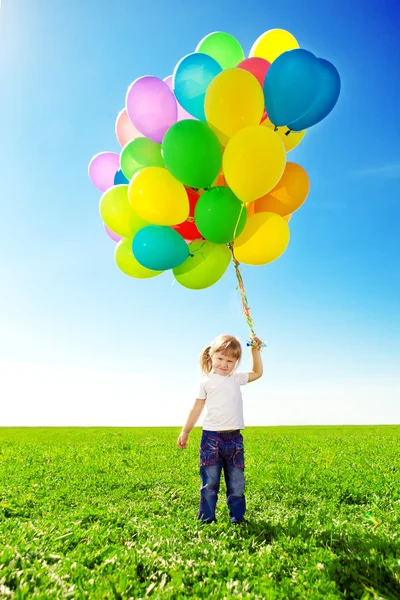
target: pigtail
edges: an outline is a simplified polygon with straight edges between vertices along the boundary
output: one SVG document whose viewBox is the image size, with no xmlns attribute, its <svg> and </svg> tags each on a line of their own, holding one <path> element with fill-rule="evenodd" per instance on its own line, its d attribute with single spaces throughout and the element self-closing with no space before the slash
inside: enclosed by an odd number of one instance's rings
<svg viewBox="0 0 400 600">
<path fill-rule="evenodd" d="M 201 352 L 200 357 L 200 363 L 201 369 L 204 374 L 209 374 L 212 370 L 211 348 L 210 344 Z"/>
</svg>

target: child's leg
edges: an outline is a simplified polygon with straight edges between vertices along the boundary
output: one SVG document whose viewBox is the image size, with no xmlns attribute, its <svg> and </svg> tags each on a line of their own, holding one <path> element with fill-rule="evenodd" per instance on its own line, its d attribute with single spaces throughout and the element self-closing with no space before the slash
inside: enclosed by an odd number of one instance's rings
<svg viewBox="0 0 400 600">
<path fill-rule="evenodd" d="M 219 456 L 218 447 L 218 440 L 216 435 L 210 432 L 203 432 L 200 448 L 200 474 L 202 482 L 200 490 L 200 503 L 198 519 L 204 522 L 210 522 L 215 520 L 215 512 L 218 496 L 222 466 L 222 460 Z"/>
<path fill-rule="evenodd" d="M 246 510 L 246 503 L 244 493 L 245 486 L 244 467 L 244 451 L 242 434 L 241 434 L 226 445 L 226 450 L 224 458 L 224 473 L 226 484 L 226 499 L 232 523 L 243 522 Z"/>
<path fill-rule="evenodd" d="M 198 516 L 198 519 L 204 522 L 208 522 L 215 521 L 215 513 L 220 483 L 220 478 L 222 467 L 222 461 L 218 461 L 215 465 L 209 466 L 200 466 L 200 474 L 202 481 L 202 485 L 200 489 L 200 504 Z"/>
</svg>

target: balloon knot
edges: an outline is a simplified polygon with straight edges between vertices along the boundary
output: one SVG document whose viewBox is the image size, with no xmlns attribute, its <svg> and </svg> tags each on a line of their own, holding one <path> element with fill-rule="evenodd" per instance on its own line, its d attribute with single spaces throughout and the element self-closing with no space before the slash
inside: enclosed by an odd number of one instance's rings
<svg viewBox="0 0 400 600">
<path fill-rule="evenodd" d="M 286 131 L 285 136 L 288 136 L 291 132 L 292 130 L 289 128 L 287 132 Z"/>
</svg>

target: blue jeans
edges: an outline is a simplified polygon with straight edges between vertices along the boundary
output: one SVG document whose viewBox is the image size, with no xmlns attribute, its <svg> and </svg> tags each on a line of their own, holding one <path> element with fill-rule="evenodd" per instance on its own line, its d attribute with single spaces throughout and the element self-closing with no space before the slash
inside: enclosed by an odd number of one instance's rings
<svg viewBox="0 0 400 600">
<path fill-rule="evenodd" d="M 235 523 L 243 521 L 246 508 L 244 492 L 245 485 L 244 470 L 244 454 L 243 437 L 239 431 L 231 433 L 208 431 L 203 430 L 200 447 L 200 473 L 202 484 L 200 491 L 200 504 L 198 519 L 202 522 L 210 522 L 215 521 L 215 512 L 219 491 L 221 472 L 223 468 L 226 487 L 226 500 L 229 510 L 231 522 Z"/>
</svg>

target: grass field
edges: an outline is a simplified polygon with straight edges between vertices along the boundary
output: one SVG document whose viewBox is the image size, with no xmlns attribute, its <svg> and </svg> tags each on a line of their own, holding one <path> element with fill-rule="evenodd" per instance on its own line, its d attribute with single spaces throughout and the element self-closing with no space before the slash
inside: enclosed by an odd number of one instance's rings
<svg viewBox="0 0 400 600">
<path fill-rule="evenodd" d="M 177 449 L 178 428 L 130 428 L 0 429 L 0 598 L 82 598 L 99 599 L 180 598 L 323 599 L 350 598 L 399 600 L 400 596 L 400 426 L 369 426 L 361 427 L 262 427 L 245 429 L 247 525 L 237 527 L 230 525 L 222 486 L 216 523 L 202 528 L 196 520 L 199 496 L 198 449 L 200 429 L 193 430 L 187 451 Z"/>
</svg>

